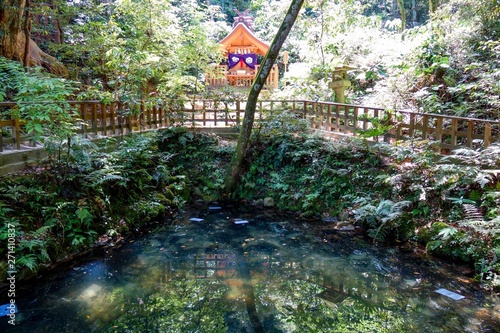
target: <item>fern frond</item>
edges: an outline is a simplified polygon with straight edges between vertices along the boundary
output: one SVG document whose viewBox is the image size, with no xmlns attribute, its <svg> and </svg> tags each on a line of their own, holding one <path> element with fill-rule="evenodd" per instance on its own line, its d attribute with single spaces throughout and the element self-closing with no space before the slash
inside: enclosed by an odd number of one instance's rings
<svg viewBox="0 0 500 333">
<path fill-rule="evenodd" d="M 16 263 L 20 268 L 25 267 L 29 268 L 32 271 L 36 271 L 38 267 L 37 256 L 33 254 L 28 254 L 22 256 L 17 259 Z"/>
</svg>

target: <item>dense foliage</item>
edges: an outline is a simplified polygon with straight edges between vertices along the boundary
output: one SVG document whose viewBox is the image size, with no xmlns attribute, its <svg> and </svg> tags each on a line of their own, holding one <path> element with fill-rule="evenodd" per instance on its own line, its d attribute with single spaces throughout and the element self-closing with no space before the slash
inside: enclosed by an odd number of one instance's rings
<svg viewBox="0 0 500 333">
<path fill-rule="evenodd" d="M 2 222 L 0 238 L 3 242 L 7 240 L 9 224 L 15 226 L 18 246 L 16 250 L 18 269 L 26 267 L 34 272 L 47 265 L 97 244 L 108 244 L 116 242 L 123 236 L 139 231 L 163 217 L 168 218 L 190 198 L 213 196 L 220 188 L 212 165 L 214 152 L 227 157 L 227 150 L 216 146 L 217 139 L 211 136 L 196 134 L 181 128 L 165 132 L 161 135 L 131 136 L 117 142 L 112 138 L 97 144 L 74 137 L 72 146 L 60 160 L 51 160 L 25 174 L 3 177 L 0 183 L 0 218 Z M 5 262 L 2 262 L 2 275 L 5 274 Z M 6 245 L 1 252 L 5 253 Z"/>
<path fill-rule="evenodd" d="M 500 11 L 498 1 L 463 0 L 435 1 L 353 1 L 309 0 L 282 49 L 290 54 L 289 72 L 285 73 L 281 58 L 279 65 L 284 76 L 280 89 L 273 92 L 274 96 L 328 100 L 335 99 L 334 93 L 328 87 L 335 67 L 346 64 L 356 69 L 349 72 L 352 85 L 347 96 L 350 102 L 386 107 L 495 119 L 499 108 L 498 95 L 499 25 Z M 212 64 L 222 62 L 216 44 L 230 31 L 236 9 L 242 12 L 248 9 L 253 17 L 255 34 L 269 43 L 275 34 L 288 6 L 287 2 L 262 0 L 244 1 L 175 1 L 159 0 L 143 2 L 130 0 L 107 2 L 88 0 L 84 1 L 56 1 L 53 8 L 34 4 L 31 9 L 33 16 L 42 14 L 57 19 L 58 27 L 41 25 L 44 20 L 33 22 L 33 34 L 49 34 L 56 29 L 62 33 L 62 43 L 40 42 L 43 49 L 54 55 L 68 67 L 71 78 L 84 84 L 82 98 L 120 99 L 133 105 L 143 100 L 154 102 L 173 99 L 186 94 L 213 94 L 203 87 L 205 73 L 209 72 Z"/>
</svg>

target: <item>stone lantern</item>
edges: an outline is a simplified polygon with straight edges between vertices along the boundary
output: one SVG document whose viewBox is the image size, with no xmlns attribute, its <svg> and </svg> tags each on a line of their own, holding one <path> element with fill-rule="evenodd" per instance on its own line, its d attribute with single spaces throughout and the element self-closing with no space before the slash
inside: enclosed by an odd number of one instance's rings
<svg viewBox="0 0 500 333">
<path fill-rule="evenodd" d="M 347 87 L 351 86 L 351 82 L 347 78 L 347 71 L 352 70 L 357 68 L 344 65 L 345 66 L 335 67 L 332 76 L 332 80 L 329 84 L 329 87 L 334 90 L 335 94 L 335 98 L 336 102 L 341 103 L 345 103 L 345 95 L 344 93 Z"/>
</svg>

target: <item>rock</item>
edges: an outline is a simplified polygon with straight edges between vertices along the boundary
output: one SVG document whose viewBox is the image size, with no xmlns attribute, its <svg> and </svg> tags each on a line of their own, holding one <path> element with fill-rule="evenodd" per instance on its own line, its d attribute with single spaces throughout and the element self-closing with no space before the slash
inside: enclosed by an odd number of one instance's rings
<svg viewBox="0 0 500 333">
<path fill-rule="evenodd" d="M 340 230 L 341 231 L 351 231 L 355 230 L 355 227 L 350 222 L 346 221 L 339 221 L 336 225 L 336 229 Z"/>
<path fill-rule="evenodd" d="M 274 207 L 275 205 L 274 199 L 271 197 L 266 197 L 265 199 L 264 197 L 263 203 L 264 207 Z"/>
<path fill-rule="evenodd" d="M 343 209 L 339 214 L 339 220 L 342 221 L 346 221 L 349 217 L 349 213 L 347 209 Z"/>
<path fill-rule="evenodd" d="M 338 218 L 336 217 L 327 216 L 323 215 L 322 217 L 322 221 L 328 223 L 333 223 L 338 222 Z"/>
<path fill-rule="evenodd" d="M 264 203 L 263 199 L 259 199 L 257 200 L 255 202 L 255 200 L 251 202 L 251 205 L 256 206 L 258 208 L 262 208 L 264 207 Z"/>
<path fill-rule="evenodd" d="M 208 205 L 203 200 L 199 199 L 194 202 L 194 207 L 197 209 L 204 210 L 208 209 Z"/>
</svg>

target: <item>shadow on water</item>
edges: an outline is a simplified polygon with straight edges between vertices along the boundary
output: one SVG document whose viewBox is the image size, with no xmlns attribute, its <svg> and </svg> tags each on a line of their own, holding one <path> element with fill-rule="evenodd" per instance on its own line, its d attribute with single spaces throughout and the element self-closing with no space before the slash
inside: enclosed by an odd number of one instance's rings
<svg viewBox="0 0 500 333">
<path fill-rule="evenodd" d="M 358 237 L 335 232 L 328 224 L 309 225 L 275 217 L 271 218 L 213 207 L 214 209 L 195 213 L 128 243 L 108 257 L 94 260 L 75 267 L 47 282 L 19 290 L 15 298 L 18 309 L 15 326 L 8 325 L 6 317 L 0 317 L 0 331 L 5 332 L 232 332 L 236 333 L 253 332 L 493 332 L 500 332 L 500 305 L 496 296 L 480 290 L 457 266 L 448 266 L 435 260 L 422 260 L 397 249 L 385 249 L 366 243 Z M 451 291 L 465 298 L 458 300 L 436 293 L 437 288 Z"/>
</svg>

